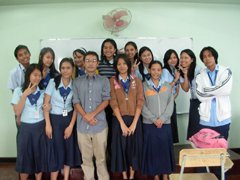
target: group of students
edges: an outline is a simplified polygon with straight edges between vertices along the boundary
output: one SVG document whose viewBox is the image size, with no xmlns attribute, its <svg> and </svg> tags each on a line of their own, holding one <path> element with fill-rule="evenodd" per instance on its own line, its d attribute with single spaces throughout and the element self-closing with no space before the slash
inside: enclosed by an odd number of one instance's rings
<svg viewBox="0 0 240 180">
<path fill-rule="evenodd" d="M 13 92 L 12 104 L 15 113 L 18 130 L 17 141 L 17 158 L 16 169 L 20 174 L 21 179 L 27 179 L 29 174 L 35 174 L 37 179 L 41 179 L 43 172 L 51 172 L 51 179 L 57 179 L 58 173 L 63 168 L 64 180 L 69 178 L 70 167 L 81 165 L 86 180 L 94 180 L 94 168 L 93 157 L 95 157 L 98 179 L 105 180 L 109 179 L 109 175 L 106 161 L 109 160 L 111 172 L 121 172 L 124 179 L 134 179 L 135 171 L 140 171 L 144 174 L 154 176 L 155 180 L 159 179 L 161 173 L 164 180 L 168 179 L 168 174 L 174 173 L 175 163 L 172 144 L 178 142 L 176 107 L 175 99 L 178 95 L 180 86 L 185 91 L 191 91 L 188 132 L 187 139 L 197 132 L 202 128 L 210 128 L 215 130 L 227 139 L 231 121 L 231 108 L 229 96 L 232 88 L 232 71 L 228 68 L 218 65 L 218 53 L 213 47 L 204 47 L 200 53 L 200 58 L 206 67 L 202 69 L 196 66 L 196 57 L 191 49 L 182 50 L 179 58 L 176 50 L 170 49 L 164 54 L 164 67 L 160 61 L 154 59 L 151 49 L 145 46 L 138 51 L 136 43 L 132 42 L 127 42 L 124 48 L 125 53 L 118 53 L 117 44 L 113 39 L 107 39 L 102 42 L 100 60 L 97 52 L 78 49 L 73 52 L 74 61 L 70 58 L 63 58 L 59 66 L 59 72 L 55 69 L 54 62 L 55 57 L 54 52 L 51 48 L 43 48 L 40 53 L 38 64 L 29 64 L 30 52 L 26 46 L 20 45 L 16 48 L 14 54 L 20 65 L 10 73 L 9 87 Z"/>
</svg>

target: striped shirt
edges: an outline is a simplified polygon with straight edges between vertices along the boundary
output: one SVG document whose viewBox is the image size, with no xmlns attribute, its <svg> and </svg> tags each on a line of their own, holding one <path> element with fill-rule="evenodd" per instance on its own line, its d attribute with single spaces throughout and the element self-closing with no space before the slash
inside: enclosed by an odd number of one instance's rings
<svg viewBox="0 0 240 180">
<path fill-rule="evenodd" d="M 106 76 L 104 77 L 110 78 L 115 75 L 115 71 L 113 63 L 113 59 L 112 61 L 108 61 L 108 62 L 105 60 L 103 60 L 103 62 L 102 60 L 98 66 L 98 71 L 101 76 Z"/>
</svg>

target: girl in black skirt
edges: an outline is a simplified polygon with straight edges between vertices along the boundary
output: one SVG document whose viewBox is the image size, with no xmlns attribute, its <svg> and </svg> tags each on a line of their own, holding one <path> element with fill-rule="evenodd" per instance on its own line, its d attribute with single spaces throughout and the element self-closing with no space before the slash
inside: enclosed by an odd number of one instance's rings
<svg viewBox="0 0 240 180">
<path fill-rule="evenodd" d="M 162 64 L 158 61 L 152 61 L 149 65 L 150 79 L 143 83 L 145 102 L 142 110 L 143 122 L 144 141 L 142 171 L 145 174 L 149 175 L 154 176 L 154 180 L 159 180 L 159 174 L 163 174 L 163 179 L 166 180 L 168 179 L 168 174 L 170 174 L 174 171 L 175 165 L 174 159 L 172 138 L 171 125 L 171 117 L 173 110 L 173 100 L 172 87 L 166 82 L 162 81 L 160 77 L 162 72 Z"/>
<path fill-rule="evenodd" d="M 45 92 L 45 104 L 51 104 L 51 109 L 50 113 L 46 111 L 44 114 L 46 122 L 46 134 L 48 138 L 48 171 L 51 172 L 51 180 L 56 180 L 58 175 L 59 170 L 63 169 L 64 173 L 64 180 L 67 180 L 69 177 L 70 167 L 80 165 L 80 154 L 77 143 L 77 137 L 75 124 L 76 120 L 76 112 L 73 110 L 72 101 L 73 94 L 72 89 L 72 76 L 74 65 L 72 58 L 64 58 L 60 63 L 60 69 L 61 75 L 58 76 L 50 81 Z"/>
<path fill-rule="evenodd" d="M 21 120 L 19 129 L 19 133 L 17 141 L 17 152 L 16 171 L 20 173 L 20 180 L 27 180 L 29 174 L 35 174 L 36 180 L 40 180 L 42 176 L 42 172 L 45 171 L 46 144 L 45 137 L 44 129 L 45 125 L 42 107 L 43 107 L 44 90 L 39 86 L 42 76 L 40 67 L 36 64 L 31 64 L 27 69 L 25 75 L 25 81 L 22 87 L 19 87 L 14 90 L 12 101 L 14 111 L 16 116 Z"/>
<path fill-rule="evenodd" d="M 128 60 L 126 55 L 122 54 L 117 56 L 116 61 L 114 65 L 116 72 L 116 76 L 110 79 L 111 91 L 111 97 L 110 104 L 112 108 L 114 113 L 112 123 L 112 138 L 111 149 L 112 153 L 111 158 L 111 168 L 112 172 L 122 172 L 123 178 L 124 179 L 134 179 L 134 174 L 136 170 L 140 170 L 141 166 L 142 148 L 142 122 L 140 122 L 139 118 L 144 101 L 143 97 L 142 84 L 140 80 L 131 76 L 131 62 Z M 129 178 L 128 178 L 127 171 L 129 171 Z"/>
<path fill-rule="evenodd" d="M 180 79 L 180 73 L 178 69 L 179 63 L 179 58 L 176 51 L 172 49 L 168 49 L 164 55 L 164 60 L 163 58 L 164 64 L 164 68 L 161 76 L 165 81 L 169 82 L 173 89 L 172 91 L 174 96 L 174 109 L 173 113 L 171 117 L 171 125 L 172 131 L 173 143 L 177 143 L 179 142 L 178 131 L 177 121 L 176 106 L 175 100 L 177 97 L 179 93 L 180 85 L 179 87 L 180 82 L 179 77 Z"/>
<path fill-rule="evenodd" d="M 198 109 L 200 104 L 200 102 L 197 97 L 196 92 L 196 76 L 200 73 L 201 69 L 197 66 L 196 65 L 196 57 L 193 51 L 189 49 L 186 49 L 181 51 L 180 56 L 180 74 L 181 72 L 180 82 L 182 89 L 187 93 L 190 89 L 191 96 L 190 103 L 189 116 L 189 120 L 187 134 L 187 140 L 193 135 L 199 131 L 200 130 L 200 126 L 199 121 L 200 123 L 200 118 Z"/>
</svg>

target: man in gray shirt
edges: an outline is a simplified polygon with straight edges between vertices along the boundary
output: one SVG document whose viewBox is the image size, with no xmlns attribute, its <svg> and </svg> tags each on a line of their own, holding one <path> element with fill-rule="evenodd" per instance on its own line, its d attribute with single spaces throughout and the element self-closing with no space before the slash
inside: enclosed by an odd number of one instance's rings
<svg viewBox="0 0 240 180">
<path fill-rule="evenodd" d="M 106 161 L 106 154 L 107 140 L 108 128 L 104 108 L 109 104 L 110 96 L 110 87 L 109 80 L 105 77 L 96 74 L 96 70 L 99 63 L 99 58 L 96 52 L 88 51 L 84 58 L 84 64 L 86 72 L 86 75 L 81 76 L 74 80 L 73 85 L 73 102 L 74 106 L 78 113 L 77 120 L 77 127 L 78 141 L 79 147 L 81 151 L 83 160 L 82 167 L 84 174 L 84 180 L 94 180 L 94 168 L 92 159 L 95 155 L 96 161 L 98 180 L 109 180 L 109 175 L 107 170 Z"/>
</svg>

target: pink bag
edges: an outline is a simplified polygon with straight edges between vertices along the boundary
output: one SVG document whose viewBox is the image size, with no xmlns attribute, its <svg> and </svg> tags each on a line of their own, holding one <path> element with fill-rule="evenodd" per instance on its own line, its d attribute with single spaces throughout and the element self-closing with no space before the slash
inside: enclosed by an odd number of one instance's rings
<svg viewBox="0 0 240 180">
<path fill-rule="evenodd" d="M 212 129 L 205 128 L 203 129 L 202 129 L 191 137 L 191 138 L 188 139 L 195 144 L 194 145 L 198 148 L 223 148 L 227 149 L 228 147 L 228 143 L 225 138 L 220 137 L 220 134 Z"/>
</svg>

